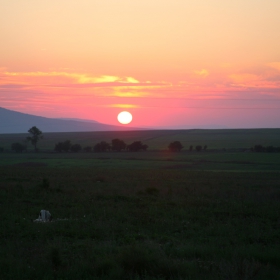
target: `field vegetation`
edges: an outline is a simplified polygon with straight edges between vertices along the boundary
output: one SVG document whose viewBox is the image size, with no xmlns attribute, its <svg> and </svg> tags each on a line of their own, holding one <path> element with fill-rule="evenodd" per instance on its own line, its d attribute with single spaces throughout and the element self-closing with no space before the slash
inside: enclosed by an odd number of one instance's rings
<svg viewBox="0 0 280 280">
<path fill-rule="evenodd" d="M 214 147 L 215 132 L 210 131 L 202 132 L 186 132 L 191 139 L 179 137 L 181 132 L 174 131 L 174 135 L 163 134 L 156 139 L 157 132 L 136 132 L 133 137 L 125 138 L 123 134 L 96 135 L 89 141 L 89 135 L 77 133 L 70 135 L 46 134 L 38 144 L 39 152 L 35 153 L 32 146 L 28 152 L 20 153 L 5 151 L 0 154 L 0 200 L 1 212 L 0 241 L 0 279 L 276 279 L 280 277 L 280 153 L 253 153 L 249 148 L 257 144 L 279 146 L 279 132 L 274 130 L 270 139 L 265 137 L 266 130 L 262 130 L 260 138 L 243 141 L 236 135 L 221 131 L 221 138 Z M 112 151 L 103 153 L 87 152 L 71 153 L 55 153 L 53 149 L 56 143 L 67 140 L 85 146 L 104 141 L 110 141 L 115 138 L 122 139 L 126 142 L 141 141 L 149 146 L 149 150 L 140 152 Z M 35 223 L 41 209 L 50 210 L 54 221 L 46 223 Z M 179 152 L 171 152 L 167 150 L 168 143 L 179 141 L 187 148 Z M 17 135 L 0 135 L 0 145 L 6 149 L 5 141 L 18 142 Z M 208 145 L 207 149 L 199 152 L 187 150 L 190 145 Z M 150 149 L 157 144 L 162 143 L 163 149 Z"/>
</svg>

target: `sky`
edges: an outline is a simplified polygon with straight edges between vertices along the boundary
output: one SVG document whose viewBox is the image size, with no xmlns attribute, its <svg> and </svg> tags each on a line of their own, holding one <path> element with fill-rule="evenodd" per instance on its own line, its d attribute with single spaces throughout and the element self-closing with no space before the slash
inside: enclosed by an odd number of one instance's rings
<svg viewBox="0 0 280 280">
<path fill-rule="evenodd" d="M 280 127 L 280 0 L 237 0 L 233 1 L 215 0 L 79 0 L 58 0 L 54 1 L 36 0 L 0 0 L 0 107 L 46 117 L 91 119 L 103 123 L 117 125 L 117 114 L 123 110 L 131 112 L 133 120 L 129 125 L 134 127 L 177 128 L 261 128 Z"/>
</svg>

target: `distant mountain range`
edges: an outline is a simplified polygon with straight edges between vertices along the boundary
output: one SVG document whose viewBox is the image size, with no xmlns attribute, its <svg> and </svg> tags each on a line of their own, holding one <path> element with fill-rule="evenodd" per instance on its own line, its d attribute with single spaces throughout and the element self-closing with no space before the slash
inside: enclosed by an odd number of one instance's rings
<svg viewBox="0 0 280 280">
<path fill-rule="evenodd" d="M 19 133 L 27 133 L 32 126 L 36 126 L 38 128 L 43 132 L 71 132 L 94 131 L 111 131 L 132 130 L 136 130 L 140 128 L 135 128 L 120 126 L 116 126 L 104 124 L 91 120 L 67 119 L 59 119 L 49 118 L 22 113 L 15 111 L 10 110 L 0 107 L 0 134 Z"/>
</svg>

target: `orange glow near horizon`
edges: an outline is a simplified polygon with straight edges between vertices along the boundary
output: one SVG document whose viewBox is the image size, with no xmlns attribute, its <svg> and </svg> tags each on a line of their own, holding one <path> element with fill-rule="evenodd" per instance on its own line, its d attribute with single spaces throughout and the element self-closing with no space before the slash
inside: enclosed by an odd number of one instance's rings
<svg viewBox="0 0 280 280">
<path fill-rule="evenodd" d="M 280 44 L 279 33 L 280 19 L 279 14 L 280 2 L 276 0 L 257 2 L 237 0 L 231 3 L 214 0 L 210 2 L 197 2 L 162 0 L 132 2 L 128 0 L 81 1 L 75 2 L 60 0 L 53 2 L 46 2 L 27 0 L 23 2 L 11 0 L 3 3 L 0 11 L 1 25 L 0 68 L 0 107 L 40 116 L 90 119 L 109 124 L 117 124 L 116 115 L 120 109 L 129 109 L 133 115 L 133 126 L 182 128 L 195 127 L 280 127 Z"/>
</svg>

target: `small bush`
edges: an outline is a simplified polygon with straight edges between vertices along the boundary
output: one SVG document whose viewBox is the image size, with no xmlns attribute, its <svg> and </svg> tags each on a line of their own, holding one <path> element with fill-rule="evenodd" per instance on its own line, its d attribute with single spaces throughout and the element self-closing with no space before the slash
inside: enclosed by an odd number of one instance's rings
<svg viewBox="0 0 280 280">
<path fill-rule="evenodd" d="M 159 190 L 157 188 L 153 187 L 149 187 L 147 188 L 146 188 L 145 192 L 147 193 L 145 194 L 154 195 L 158 195 L 159 194 Z"/>
<path fill-rule="evenodd" d="M 57 143 L 55 146 L 54 150 L 57 152 L 68 152 L 71 148 L 72 145 L 70 140 L 65 140 L 67 141 Z"/>
<path fill-rule="evenodd" d="M 133 144 L 127 145 L 127 150 L 131 152 L 137 152 L 141 150 L 146 151 L 148 149 L 148 145 L 144 144 L 143 145 L 141 141 L 134 141 L 136 142 L 131 143 Z"/>
<path fill-rule="evenodd" d="M 200 152 L 202 150 L 202 146 L 201 145 L 197 145 L 195 148 L 197 152 Z"/>
<path fill-rule="evenodd" d="M 76 153 L 81 151 L 82 149 L 81 145 L 79 144 L 75 144 L 73 145 L 72 145 L 70 149 L 72 151 L 70 152 L 75 152 Z"/>
<path fill-rule="evenodd" d="M 93 147 L 88 146 L 84 147 L 83 151 L 84 149 L 84 151 L 90 153 L 88 152 L 92 152 L 92 148 Z"/>
<path fill-rule="evenodd" d="M 130 274 L 134 274 L 143 275 L 146 273 L 151 273 L 155 261 L 151 255 L 143 248 L 139 246 L 130 246 L 126 248 L 125 248 L 123 252 L 121 253 L 120 258 L 120 262 L 122 267 L 126 273 Z"/>
<path fill-rule="evenodd" d="M 11 148 L 11 149 L 17 153 L 21 153 L 26 150 L 26 146 L 22 144 L 17 142 L 18 143 L 12 143 Z"/>
<path fill-rule="evenodd" d="M 105 182 L 106 181 L 104 176 L 97 176 L 96 179 L 97 182 Z"/>
<path fill-rule="evenodd" d="M 147 276 L 154 277 L 157 279 L 186 279 L 187 274 L 192 274 L 187 263 L 183 262 L 178 262 L 168 259 L 164 253 L 155 248 L 150 247 L 146 248 L 142 246 L 136 245 L 132 245 L 125 248 L 121 254 L 119 260 L 120 260 L 120 264 L 124 271 L 126 275 L 135 276 L 131 279 L 139 279 L 134 277 L 138 275 L 142 280 L 142 278 L 146 279 Z"/>
<path fill-rule="evenodd" d="M 171 143 L 168 145 L 168 147 L 169 151 L 174 152 L 180 152 L 183 148 L 183 146 L 180 141 L 175 141 Z"/>
<path fill-rule="evenodd" d="M 42 183 L 41 185 L 43 189 L 49 189 L 50 185 L 49 179 L 45 178 L 43 178 Z"/>
<path fill-rule="evenodd" d="M 239 259 L 235 259 L 231 261 L 221 261 L 219 265 L 220 275 L 222 279 L 227 279 L 231 280 L 240 279 L 254 279 L 259 272 L 259 271 L 261 267 L 260 263 L 256 262 L 255 260 L 251 260 L 243 259 L 244 260 Z"/>
<path fill-rule="evenodd" d="M 95 264 L 95 274 L 99 277 L 106 276 L 115 276 L 117 279 L 120 273 L 120 272 L 118 269 L 117 263 L 111 259 L 106 258 L 99 261 Z"/>
<path fill-rule="evenodd" d="M 62 263 L 62 262 L 59 250 L 56 248 L 52 248 L 50 253 L 50 257 L 52 265 L 54 271 L 57 271 L 61 265 Z"/>
</svg>

